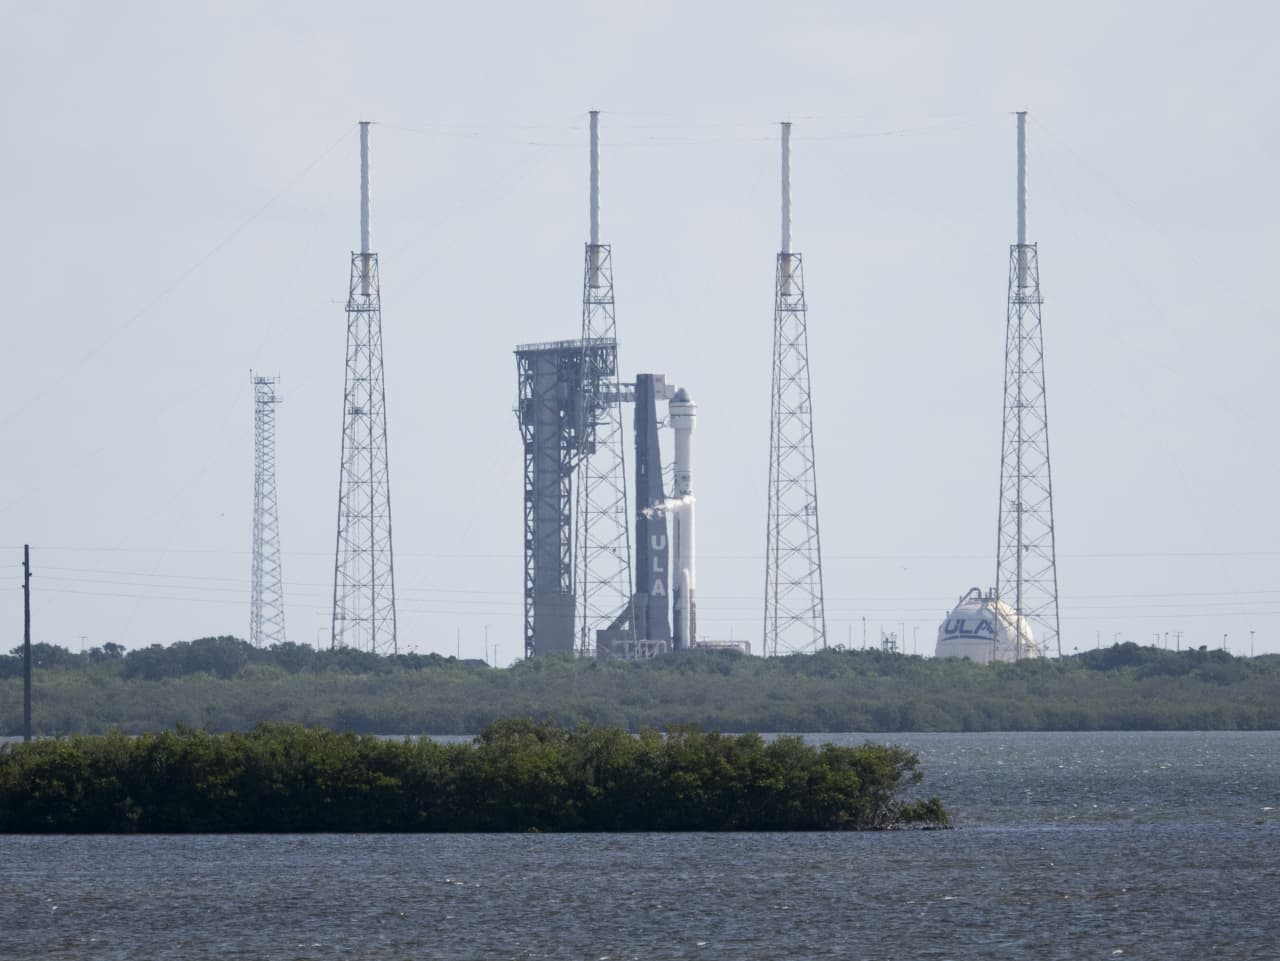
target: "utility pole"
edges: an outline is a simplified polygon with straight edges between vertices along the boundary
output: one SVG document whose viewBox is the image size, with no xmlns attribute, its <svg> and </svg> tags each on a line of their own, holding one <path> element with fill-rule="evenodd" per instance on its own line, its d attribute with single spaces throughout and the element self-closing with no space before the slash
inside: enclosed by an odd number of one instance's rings
<svg viewBox="0 0 1280 961">
<path fill-rule="evenodd" d="M 1254 642 L 1255 630 L 1251 629 L 1249 632 L 1250 638 L 1250 658 L 1252 659 L 1254 656 Z"/>
<path fill-rule="evenodd" d="M 1183 635 L 1183 631 L 1176 631 L 1175 634 L 1175 645 L 1176 643 L 1175 651 L 1180 653 L 1180 646 L 1181 638 Z"/>
<path fill-rule="evenodd" d="M 32 738 L 32 648 L 31 643 L 30 572 L 29 545 L 24 545 L 23 560 L 24 578 L 23 582 L 24 602 L 24 742 L 30 742 Z"/>
</svg>

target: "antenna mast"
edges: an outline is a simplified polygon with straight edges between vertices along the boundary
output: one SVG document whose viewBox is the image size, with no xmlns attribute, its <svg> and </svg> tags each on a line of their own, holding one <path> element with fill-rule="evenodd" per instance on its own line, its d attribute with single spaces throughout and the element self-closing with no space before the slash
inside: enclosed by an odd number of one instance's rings
<svg viewBox="0 0 1280 961">
<path fill-rule="evenodd" d="M 360 122 L 361 187 L 361 250 L 352 253 L 347 314 L 347 345 L 331 642 L 333 648 L 348 646 L 379 654 L 397 654 L 395 601 L 380 302 L 378 255 L 370 250 L 369 236 L 369 169 L 368 148 L 369 122 Z"/>
<path fill-rule="evenodd" d="M 627 503 L 625 457 L 610 245 L 599 243 L 599 170 L 598 111 L 590 111 L 590 137 L 589 237 L 585 252 L 581 342 L 582 353 L 578 389 L 583 421 L 577 472 L 575 579 L 579 606 L 578 649 L 583 656 L 594 652 L 597 630 L 608 629 L 634 642 L 635 621 L 631 585 L 631 549 Z"/>
<path fill-rule="evenodd" d="M 826 641 L 807 334 L 807 319 L 801 255 L 791 250 L 790 123 L 782 123 L 782 209 L 781 249 L 777 257 L 771 409 L 765 601 L 763 643 L 765 654 L 776 655 L 825 648 Z"/>
<path fill-rule="evenodd" d="M 254 388 L 255 404 L 255 463 L 250 641 L 257 648 L 286 641 L 277 492 L 275 472 L 275 408 L 283 400 L 274 391 L 279 378 L 255 375 L 250 371 L 250 381 Z"/>
<path fill-rule="evenodd" d="M 997 554 L 996 595 L 1031 627 L 1039 653 L 1061 652 L 1048 428 L 1037 245 L 1026 242 L 1026 111 L 1017 113 L 1017 242 L 1011 246 L 1006 331 L 1004 406 Z M 1036 652 L 1024 647 L 1024 635 L 1015 623 L 1012 635 L 1018 638 L 1018 659 Z"/>
</svg>

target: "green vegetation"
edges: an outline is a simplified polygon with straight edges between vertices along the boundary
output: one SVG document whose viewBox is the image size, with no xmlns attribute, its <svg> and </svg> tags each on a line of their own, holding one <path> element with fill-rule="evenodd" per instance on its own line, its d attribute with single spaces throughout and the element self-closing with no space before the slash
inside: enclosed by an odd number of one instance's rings
<svg viewBox="0 0 1280 961">
<path fill-rule="evenodd" d="M 115 727 L 130 735 L 185 726 L 214 731 L 246 731 L 259 722 L 286 722 L 383 735 L 472 734 L 500 717 L 533 717 L 569 727 L 581 722 L 617 725 L 629 731 L 689 724 L 720 731 L 892 731 L 1280 729 L 1280 657 L 1237 658 L 1218 650 L 1169 651 L 1125 644 L 1060 659 L 983 666 L 964 661 L 927 659 L 872 651 L 826 651 L 812 655 L 767 659 L 704 651 L 683 652 L 645 662 L 598 662 L 562 657 L 537 658 L 500 671 L 435 655 L 377 656 L 349 650 L 319 652 L 294 643 L 261 650 L 226 636 L 126 652 L 115 646 L 78 654 L 44 643 L 35 646 L 34 725 L 37 734 L 103 733 Z M 21 658 L 0 656 L 0 734 L 21 733 Z"/>
<path fill-rule="evenodd" d="M 949 817 L 938 799 L 902 801 L 899 791 L 919 781 L 916 756 L 900 748 L 875 745 L 810 747 L 794 736 L 766 742 L 756 734 L 730 736 L 673 728 L 665 737 L 649 729 L 634 737 L 615 727 L 582 726 L 569 730 L 525 720 L 495 722 L 471 743 L 441 745 L 425 739 L 396 741 L 292 726 L 261 725 L 244 734 L 215 735 L 186 729 L 132 738 L 119 733 L 12 744 L 0 750 L 0 833 L 48 833 L 686 831 L 881 830 L 905 825 L 946 826 Z"/>
</svg>

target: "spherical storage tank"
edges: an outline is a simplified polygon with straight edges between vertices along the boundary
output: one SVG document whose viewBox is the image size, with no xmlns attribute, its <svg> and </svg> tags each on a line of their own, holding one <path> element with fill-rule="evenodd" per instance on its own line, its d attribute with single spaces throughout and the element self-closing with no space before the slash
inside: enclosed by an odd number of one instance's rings
<svg viewBox="0 0 1280 961">
<path fill-rule="evenodd" d="M 997 599 L 993 589 L 985 593 L 976 587 L 970 589 L 960 600 L 939 627 L 935 656 L 965 658 L 984 664 L 994 661 L 1012 661 L 1041 654 L 1027 622 L 1009 605 Z"/>
</svg>

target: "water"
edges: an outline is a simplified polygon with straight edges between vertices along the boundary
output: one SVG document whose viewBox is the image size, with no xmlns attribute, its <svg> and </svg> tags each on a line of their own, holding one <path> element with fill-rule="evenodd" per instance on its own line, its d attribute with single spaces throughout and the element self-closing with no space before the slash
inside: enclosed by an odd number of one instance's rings
<svg viewBox="0 0 1280 961">
<path fill-rule="evenodd" d="M 507 959 L 876 959 L 1113 959 L 1280 959 L 1280 732 L 1259 733 L 902 735 L 891 738 L 921 753 L 926 794 L 940 794 L 958 819 L 956 831 L 847 835 L 667 835 L 86 837 L 0 838 L 0 959 Z"/>
</svg>

